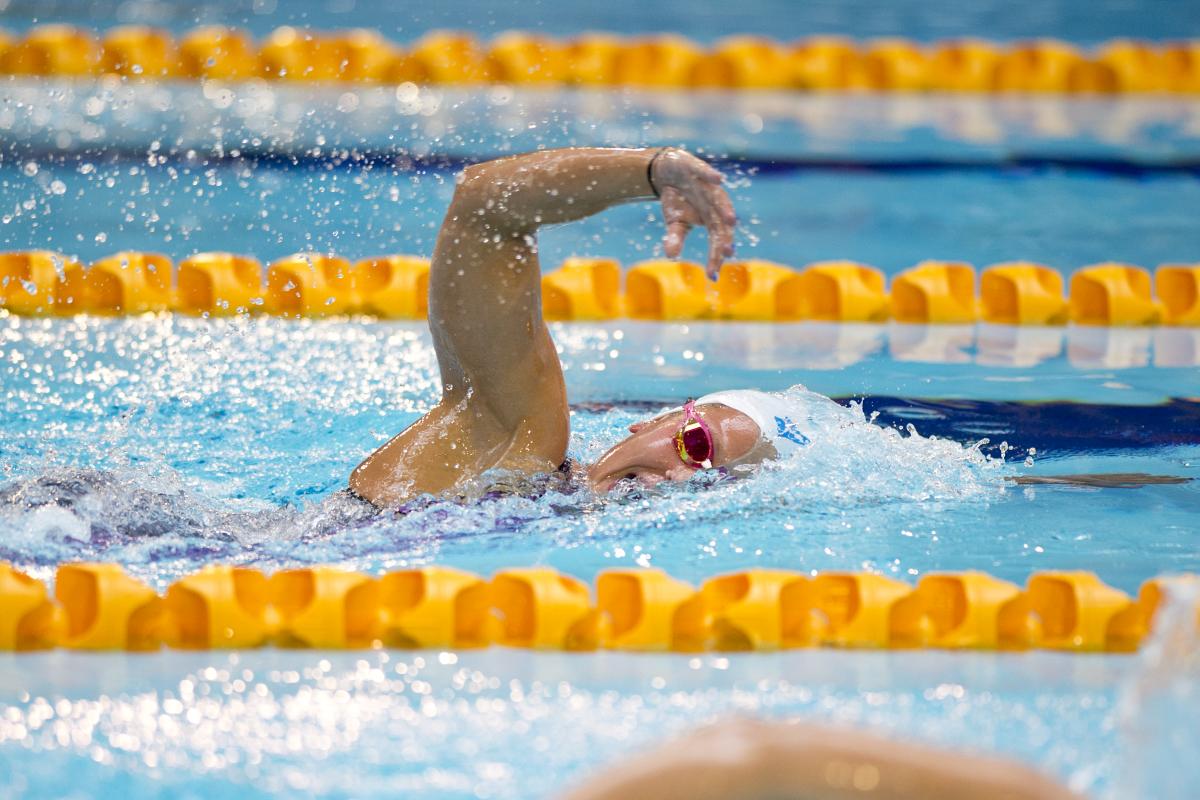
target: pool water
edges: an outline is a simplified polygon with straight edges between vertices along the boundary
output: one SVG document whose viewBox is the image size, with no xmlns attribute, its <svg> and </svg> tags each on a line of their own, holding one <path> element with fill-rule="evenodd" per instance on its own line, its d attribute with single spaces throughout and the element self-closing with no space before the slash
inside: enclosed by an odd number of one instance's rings
<svg viewBox="0 0 1200 800">
<path fill-rule="evenodd" d="M 785 392 L 799 383 L 834 398 L 826 434 L 800 456 L 742 480 L 709 479 L 601 499 L 571 488 L 467 503 L 436 500 L 403 515 L 370 516 L 337 494 L 360 459 L 436 402 L 439 377 L 422 323 L 252 318 L 29 319 L 0 314 L 0 556 L 47 580 L 64 560 L 115 560 L 158 588 L 206 563 L 240 563 L 264 569 L 328 562 L 372 572 L 437 563 L 487 574 L 504 566 L 545 564 L 590 581 L 602 568 L 656 566 L 690 582 L 745 567 L 870 570 L 912 581 L 932 571 L 978 569 L 1022 583 L 1034 569 L 1088 569 L 1127 592 L 1159 573 L 1200 570 L 1200 335 L 1194 330 L 1016 329 L 993 326 L 603 323 L 554 325 L 573 408 L 571 455 L 586 462 L 620 437 L 626 425 L 709 389 L 744 386 Z M 1200 776 L 1184 754 L 1195 742 L 1196 647 L 1192 626 L 1178 624 L 1137 656 L 805 652 L 719 657 L 369 651 L 3 656 L 0 685 L 0 796 L 58 796 L 84 781 L 99 794 L 250 797 L 281 791 L 329 796 L 548 797 L 571 780 L 685 727 L 735 711 L 875 726 L 891 735 L 1017 756 L 1098 797 L 1182 797 Z M 199 99 L 180 89 L 126 106 L 98 86 L 62 90 L 14 83 L 0 124 L 12 137 L 0 161 L 0 221 L 6 248 L 57 248 L 89 259 L 121 249 L 246 252 L 265 260 L 310 247 L 355 257 L 384 252 L 429 253 L 460 163 L 534 142 L 576 141 L 574 128 L 505 134 L 529 98 L 493 96 L 467 110 L 469 133 L 453 127 L 458 101 L 447 92 L 391 97 L 377 116 L 433 150 L 410 155 L 379 130 L 337 129 L 336 114 L 307 126 L 288 117 L 301 95 L 250 89 Z M 798 265 L 824 258 L 860 258 L 892 274 L 924 258 L 1045 261 L 1067 271 L 1098 260 L 1194 261 L 1200 252 L 1192 104 L 1182 102 L 1121 140 L 1003 124 L 986 143 L 899 124 L 866 130 L 863 109 L 892 109 L 881 100 L 825 98 L 817 116 L 749 108 L 734 132 L 718 107 L 678 115 L 653 98 L 630 99 L 582 142 L 708 140 L 729 174 L 743 219 L 739 254 Z M 576 226 L 547 231 L 541 246 L 545 269 L 571 254 L 614 256 L 627 263 L 655 255 L 658 235 L 650 208 L 626 206 Z M 1012 476 L 1134 471 L 1194 479 L 1130 490 L 1012 485 Z M 179 129 L 172 111 L 225 109 L 247 127 Z M 822 151 L 811 120 L 859 120 L 836 151 Z M 1031 103 L 1070 121 L 1131 106 Z M 544 97 L 569 111 L 533 118 L 576 119 L 578 96 Z M 985 107 L 993 120 L 1012 120 L 1008 102 Z M 975 99 L 946 106 L 974 115 Z"/>
<path fill-rule="evenodd" d="M 733 713 L 807 717 L 839 724 L 870 725 L 951 747 L 972 746 L 1020 756 L 1085 786 L 1122 781 L 1113 753 L 1133 744 L 1137 730 L 1117 726 L 1120 687 L 1135 675 L 1131 659 L 1095 659 L 1041 654 L 1024 658 L 924 653 L 860 654 L 814 651 L 736 658 L 539 654 L 520 652 L 305 654 L 253 650 L 235 655 L 172 653 L 155 657 L 51 655 L 24 656 L 0 677 L 0 688 L 20 712 L 0 720 L 0 763 L 11 769 L 7 796 L 61 795 L 83 784 L 100 796 L 270 796 L 277 792 L 335 797 L 551 797 L 570 781 L 693 724 Z M 1157 787 L 1179 787 L 1195 771 L 1181 770 L 1157 781 Z"/>
<path fill-rule="evenodd" d="M 588 580 L 607 567 L 657 566 L 690 581 L 745 567 L 872 570 L 911 581 L 936 570 L 980 569 L 1020 582 L 1035 569 L 1090 569 L 1126 591 L 1159 573 L 1200 569 L 1194 537 L 1200 482 L 1125 490 L 1011 486 L 1006 476 L 1132 470 L 1200 478 L 1199 403 L 1183 398 L 1196 369 L 1144 366 L 1080 369 L 1065 354 L 1025 367 L 964 363 L 903 362 L 889 355 L 903 325 L 873 330 L 881 349 L 816 350 L 814 342 L 837 342 L 835 326 L 782 326 L 613 324 L 556 326 L 574 407 L 571 455 L 587 460 L 619 437 L 624 426 L 720 378 L 722 385 L 781 387 L 794 380 L 837 395 L 853 380 L 872 424 L 857 406 L 828 410 L 840 426 L 798 459 L 739 482 L 683 485 L 603 500 L 583 491 L 470 503 L 436 502 L 407 515 L 365 518 L 358 506 L 332 497 L 360 458 L 434 402 L 437 380 L 428 336 L 414 323 L 173 318 L 36 320 L 8 317 L 0 328 L 4 401 L 0 494 L 0 556 L 47 580 L 60 561 L 115 560 L 158 587 L 208 562 L 241 563 L 265 569 L 331 562 L 373 572 L 435 562 L 486 573 L 509 565 L 546 564 Z M 734 712 L 821 719 L 1021 757 L 1098 796 L 1130 797 L 1123 787 L 1150 785 L 1169 798 L 1198 777 L 1187 770 L 1155 771 L 1113 754 L 1141 749 L 1150 760 L 1191 739 L 1195 649 L 1183 648 L 1142 695 L 1148 656 L 792 653 L 727 657 L 405 652 L 8 656 L 0 691 L 9 713 L 0 724 L 0 761 L 13 775 L 14 796 L 57 794 L 83 778 L 104 794 L 254 796 L 287 790 L 335 797 L 401 793 L 413 797 L 550 797 L 565 784 L 664 735 Z M 1130 696 L 1145 710 L 1122 721 Z M 1069 402 L 1089 395 L 1106 403 Z"/>
<path fill-rule="evenodd" d="M 823 32 L 861 37 L 910 36 L 920 40 L 981 35 L 1002 40 L 1051 36 L 1084 43 L 1118 37 L 1187 38 L 1200 34 L 1200 12 L 1187 0 L 1145 0 L 1137 5 L 1117 0 L 1101 0 L 1085 5 L 1073 0 L 1048 0 L 1014 10 L 1011 4 L 990 0 L 965 4 L 944 0 L 895 0 L 882 6 L 869 0 L 819 0 L 798 5 L 788 0 L 752 0 L 734 5 L 667 0 L 651 5 L 630 0 L 611 0 L 596 17 L 586 5 L 533 0 L 517 5 L 453 0 L 427 5 L 399 5 L 381 0 L 338 0 L 331 2 L 260 0 L 187 0 L 170 3 L 130 3 L 117 0 L 41 0 L 35 3 L 15 1 L 5 8 L 6 25 L 18 31 L 36 22 L 58 21 L 84 25 L 141 23 L 182 31 L 202 23 L 244 26 L 260 37 L 280 25 L 334 29 L 370 25 L 399 40 L 413 39 L 433 28 L 467 28 L 485 38 L 511 28 L 535 30 L 551 35 L 568 36 L 590 28 L 633 34 L 679 33 L 708 42 L 730 33 L 755 33 L 787 40 Z"/>
<path fill-rule="evenodd" d="M 5 439 L 0 514 L 8 534 L 0 544 L 0 557 L 46 565 L 73 558 L 116 559 L 159 583 L 195 567 L 196 560 L 278 564 L 344 562 L 369 570 L 437 562 L 485 572 L 513 564 L 547 563 L 587 579 L 604 566 L 656 565 L 692 581 L 729 569 L 759 565 L 808 569 L 873 569 L 911 578 L 933 569 L 983 569 L 1020 582 L 1033 569 L 1088 568 L 1129 591 L 1159 571 L 1200 567 L 1192 535 L 1200 482 L 1121 491 L 1009 485 L 1005 476 L 1128 470 L 1200 477 L 1200 404 L 1182 399 L 1161 419 L 1143 410 L 1169 398 L 1145 396 L 1175 378 L 1181 397 L 1196 368 L 1079 370 L 1063 357 L 1031 369 L 896 361 L 881 353 L 849 368 L 806 368 L 788 363 L 788 339 L 753 339 L 754 326 L 611 324 L 558 326 L 570 396 L 576 399 L 570 455 L 587 463 L 619 438 L 627 425 L 716 385 L 782 389 L 801 381 L 817 391 L 870 398 L 867 410 L 839 410 L 824 426 L 831 430 L 799 459 L 747 481 L 671 487 L 640 497 L 601 501 L 585 491 L 466 504 L 438 503 L 400 517 L 358 522 L 353 505 L 330 500 L 360 459 L 435 403 L 439 389 L 431 343 L 419 324 L 333 321 L 147 319 L 52 321 L 9 318 L 4 327 Z M 1067 398 L 1142 395 L 1144 405 L 1073 404 L 1043 420 L 1023 411 L 1063 397 L 1028 395 L 1055 371 Z M 983 385 L 987 405 L 918 405 L 892 397 L 955 398 L 968 379 Z M 1135 418 L 1134 435 L 1107 441 L 1099 428 Z M 845 392 L 846 372 L 857 372 L 857 391 Z M 938 439 L 921 435 L 924 426 L 937 426 Z M 865 419 L 879 410 L 887 427 Z M 1073 428 L 1079 440 L 1061 440 Z"/>
</svg>

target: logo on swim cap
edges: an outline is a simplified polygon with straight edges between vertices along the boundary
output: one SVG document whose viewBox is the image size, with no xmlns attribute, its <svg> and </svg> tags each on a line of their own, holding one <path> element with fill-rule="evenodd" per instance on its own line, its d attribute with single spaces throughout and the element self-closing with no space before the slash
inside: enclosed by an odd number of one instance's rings
<svg viewBox="0 0 1200 800">
<path fill-rule="evenodd" d="M 801 446 L 810 444 L 811 440 L 801 432 L 794 422 L 789 418 L 776 416 L 775 419 L 777 426 L 777 436 Z"/>
</svg>

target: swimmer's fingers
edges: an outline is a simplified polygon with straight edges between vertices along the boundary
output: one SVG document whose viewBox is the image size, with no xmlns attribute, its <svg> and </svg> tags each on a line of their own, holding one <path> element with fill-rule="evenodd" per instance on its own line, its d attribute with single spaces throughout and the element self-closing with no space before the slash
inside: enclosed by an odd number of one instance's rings
<svg viewBox="0 0 1200 800">
<path fill-rule="evenodd" d="M 685 240 L 692 227 L 691 225 L 681 222 L 667 224 L 667 231 L 664 238 L 664 251 L 668 258 L 674 259 L 679 258 L 682 252 Z"/>
<path fill-rule="evenodd" d="M 699 205 L 708 225 L 708 220 L 732 228 L 736 226 L 737 216 L 730 198 L 720 182 L 720 174 L 713 170 L 719 180 L 714 184 L 710 183 L 704 186 L 702 192 L 705 201 Z"/>
<path fill-rule="evenodd" d="M 707 229 L 709 242 L 707 270 L 709 277 L 715 280 L 725 259 L 734 255 L 733 239 L 737 218 L 731 200 L 723 187 L 721 173 L 705 162 L 695 159 L 693 163 L 692 178 L 685 197 L 699 219 L 697 221 Z"/>
<path fill-rule="evenodd" d="M 700 223 L 701 219 L 694 209 L 684 197 L 683 193 L 674 187 L 665 187 L 662 192 L 662 207 L 666 230 L 664 238 L 664 251 L 669 258 L 677 258 L 681 255 L 686 237 L 694 225 Z"/>
<path fill-rule="evenodd" d="M 707 269 L 710 279 L 716 280 L 724 260 L 732 256 L 734 252 L 733 237 L 733 227 L 722 222 L 708 225 L 709 251 Z"/>
<path fill-rule="evenodd" d="M 710 277 L 715 279 L 725 258 L 732 256 L 734 232 L 737 218 L 731 200 L 722 186 L 723 177 L 719 171 L 702 160 L 682 151 L 674 150 L 666 152 L 654 162 L 656 184 L 662 187 L 661 195 L 667 230 L 664 249 L 669 258 L 677 258 L 681 254 L 687 233 L 696 225 L 702 225 L 708 230 L 709 248 L 707 271 Z"/>
<path fill-rule="evenodd" d="M 710 278 L 715 280 L 725 259 L 731 257 L 735 251 L 733 242 L 736 223 L 736 216 L 729 198 L 719 184 L 704 187 L 703 198 L 704 202 L 697 209 L 708 232 L 709 250 L 707 269 Z"/>
</svg>

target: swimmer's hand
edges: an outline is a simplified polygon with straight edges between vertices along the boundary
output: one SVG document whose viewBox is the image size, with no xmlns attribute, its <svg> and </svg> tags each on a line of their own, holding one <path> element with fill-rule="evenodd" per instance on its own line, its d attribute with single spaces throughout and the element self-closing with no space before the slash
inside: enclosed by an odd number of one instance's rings
<svg viewBox="0 0 1200 800">
<path fill-rule="evenodd" d="M 702 225 L 707 229 L 709 244 L 707 271 L 710 278 L 715 280 L 725 259 L 733 255 L 733 236 L 737 219 L 730 199 L 722 186 L 722 174 L 703 160 L 682 150 L 668 149 L 661 152 L 653 161 L 651 167 L 652 180 L 660 195 L 666 229 L 664 240 L 664 251 L 669 258 L 678 258 L 682 252 L 685 238 L 694 225 Z"/>
</svg>

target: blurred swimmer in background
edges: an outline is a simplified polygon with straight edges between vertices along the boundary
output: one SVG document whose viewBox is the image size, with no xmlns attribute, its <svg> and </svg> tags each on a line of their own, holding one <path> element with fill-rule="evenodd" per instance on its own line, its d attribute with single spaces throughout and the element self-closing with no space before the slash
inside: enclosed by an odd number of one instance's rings
<svg viewBox="0 0 1200 800">
<path fill-rule="evenodd" d="M 592 779 L 563 796 L 562 800 L 833 800 L 859 798 L 881 800 L 1083 800 L 1082 796 L 1018 762 L 993 756 L 976 755 L 880 737 L 865 731 L 807 723 L 802 724 L 733 719 L 707 726 L 640 755 L 606 767 Z"/>
</svg>

